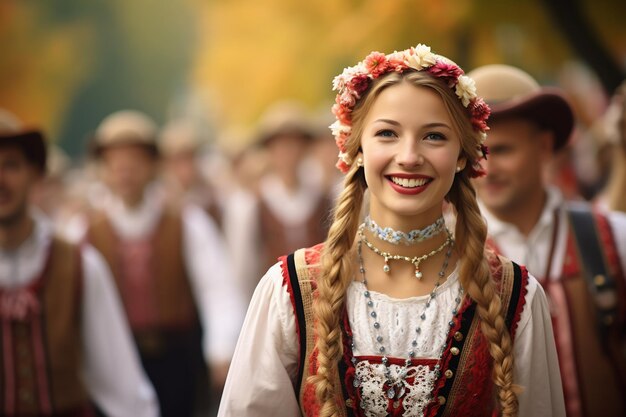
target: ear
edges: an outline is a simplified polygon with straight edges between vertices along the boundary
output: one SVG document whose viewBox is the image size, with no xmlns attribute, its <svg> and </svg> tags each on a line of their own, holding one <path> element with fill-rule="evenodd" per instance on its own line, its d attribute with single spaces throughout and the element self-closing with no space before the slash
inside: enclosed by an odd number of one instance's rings
<svg viewBox="0 0 626 417">
<path fill-rule="evenodd" d="M 364 164 L 363 152 L 360 149 L 355 156 L 354 163 L 356 163 L 361 166 L 365 165 Z"/>
<path fill-rule="evenodd" d="M 550 130 L 542 130 L 537 133 L 536 138 L 538 142 L 538 151 L 539 149 L 541 159 L 545 162 L 549 161 L 553 157 L 554 153 L 554 144 L 555 140 L 554 136 L 554 132 Z"/>
<path fill-rule="evenodd" d="M 463 153 L 458 157 L 456 165 L 456 172 L 460 172 L 465 168 L 467 163 L 467 159 L 465 155 Z"/>
</svg>

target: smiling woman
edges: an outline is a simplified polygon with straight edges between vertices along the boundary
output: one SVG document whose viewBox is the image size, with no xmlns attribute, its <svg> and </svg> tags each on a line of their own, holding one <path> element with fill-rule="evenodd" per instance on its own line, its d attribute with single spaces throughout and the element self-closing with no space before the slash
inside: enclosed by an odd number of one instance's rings
<svg viewBox="0 0 626 417">
<path fill-rule="evenodd" d="M 451 60 L 432 53 L 428 46 L 421 45 L 388 55 L 375 52 L 334 79 L 334 87 L 338 93 L 333 111 L 338 121 L 331 126 L 340 152 L 338 168 L 346 174 L 343 191 L 334 208 L 334 219 L 325 243 L 284 257 L 262 278 L 250 306 L 228 378 L 219 416 L 272 416 L 276 415 L 335 416 L 494 416 L 564 416 L 558 369 L 548 308 L 544 293 L 524 268 L 485 250 L 486 228 L 479 211 L 470 178 L 483 174 L 479 161 L 483 158 L 489 108 L 476 94 L 473 83 Z M 444 201 L 451 203 L 458 215 L 454 237 L 442 222 Z M 541 398 L 529 398 L 518 387 L 541 387 Z M 368 217 L 359 225 L 365 192 L 369 192 Z M 530 360 L 547 364 L 541 373 L 527 370 Z"/>
<path fill-rule="evenodd" d="M 415 227 L 424 228 L 441 216 L 441 202 L 450 189 L 456 172 L 456 166 L 465 166 L 465 157 L 461 156 L 459 135 L 453 130 L 451 118 L 438 94 L 428 87 L 416 87 L 407 80 L 383 90 L 365 118 L 361 148 L 365 177 L 370 193 L 370 215 L 382 223 L 399 230 L 408 230 Z M 415 224 L 416 215 L 421 224 Z"/>
</svg>

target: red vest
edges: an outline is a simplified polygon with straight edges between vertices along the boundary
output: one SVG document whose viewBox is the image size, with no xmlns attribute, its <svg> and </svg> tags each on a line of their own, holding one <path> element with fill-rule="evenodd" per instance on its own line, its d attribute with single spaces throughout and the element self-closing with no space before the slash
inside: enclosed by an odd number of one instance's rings
<svg viewBox="0 0 626 417">
<path fill-rule="evenodd" d="M 162 333 L 170 331 L 191 330 L 197 325 L 198 321 L 194 299 L 184 263 L 183 250 L 182 218 L 180 212 L 175 210 L 165 210 L 153 234 L 144 239 L 131 241 L 125 241 L 116 234 L 104 213 L 97 213 L 92 216 L 87 235 L 87 240 L 101 252 L 112 270 L 130 324 L 141 352 L 160 350 L 164 342 Z"/>
<path fill-rule="evenodd" d="M 14 290 L 0 290 L 0 317 L 1 321 L 0 338 L 1 361 L 0 366 L 0 407 L 2 416 L 91 416 L 87 394 L 79 376 L 83 360 L 83 344 L 81 332 L 82 308 L 81 300 L 82 282 L 79 248 L 53 237 L 44 270 L 41 275 L 25 287 Z"/>
<path fill-rule="evenodd" d="M 290 253 L 299 248 L 311 246 L 325 240 L 329 225 L 329 218 L 332 206 L 329 198 L 325 197 L 320 199 L 316 208 L 308 219 L 304 224 L 294 228 L 284 224 L 280 219 L 275 216 L 264 201 L 262 197 L 259 197 L 259 218 L 261 242 L 259 242 L 259 246 L 262 250 L 263 256 L 261 259 L 261 270 L 263 274 L 270 267 L 275 264 L 278 258 L 286 253 Z M 294 234 L 297 238 L 293 238 Z"/>
<path fill-rule="evenodd" d="M 431 400 L 425 410 L 425 416 L 492 417 L 496 409 L 492 377 L 492 362 L 488 342 L 482 333 L 475 303 L 467 298 L 453 321 L 441 360 L 442 372 L 434 387 Z M 314 329 L 314 319 L 312 309 L 315 290 L 315 274 L 310 266 L 318 264 L 321 246 L 299 251 L 282 259 L 283 271 L 283 282 L 290 294 L 296 318 L 296 326 L 300 343 L 300 355 L 297 391 L 302 413 L 308 417 L 315 417 L 319 413 L 314 387 L 306 382 L 309 375 L 314 375 L 317 371 Z M 528 277 L 526 269 L 500 257 L 492 267 L 492 273 L 501 296 L 507 324 L 513 338 L 524 305 Z M 350 327 L 347 313 L 344 309 L 342 324 L 343 356 L 338 365 L 339 372 L 336 376 L 336 386 L 342 387 L 336 398 L 341 416 L 365 416 L 360 406 L 360 390 L 354 388 L 355 367 L 352 363 L 352 351 L 350 344 L 352 332 Z M 401 416 L 403 411 L 402 399 L 397 401 L 389 400 L 387 412 L 392 416 Z M 437 361 L 430 359 L 413 359 L 412 366 L 426 365 L 433 369 Z M 381 357 L 366 357 L 371 363 L 381 363 Z M 406 378 L 407 383 L 413 384 L 412 378 Z M 398 360 L 399 365 L 405 360 Z"/>
<path fill-rule="evenodd" d="M 572 222 L 568 223 L 566 250 L 561 275 L 556 281 L 545 276 L 540 282 L 544 288 L 550 302 L 556 346 L 558 354 L 566 408 L 568 417 L 589 417 L 594 416 L 617 417 L 626 416 L 626 341 L 623 331 L 626 320 L 626 290 L 617 252 L 608 221 L 604 215 L 593 213 L 597 237 L 599 238 L 600 252 L 607 271 L 615 281 L 616 287 L 614 294 L 618 305 L 617 315 L 604 336 L 599 331 L 599 324 L 596 312 L 596 299 L 595 290 L 586 276 L 587 272 L 581 261 L 582 251 L 589 250 L 589 245 L 597 244 L 592 241 L 576 242 Z M 598 281 L 607 278 L 597 276 L 591 277 L 593 281 Z M 498 252 L 497 244 L 490 240 L 489 244 Z"/>
</svg>

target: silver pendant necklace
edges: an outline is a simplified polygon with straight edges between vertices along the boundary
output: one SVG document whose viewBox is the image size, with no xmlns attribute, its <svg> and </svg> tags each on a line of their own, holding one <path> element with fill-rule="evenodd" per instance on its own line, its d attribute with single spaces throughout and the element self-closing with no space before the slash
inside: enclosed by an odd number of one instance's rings
<svg viewBox="0 0 626 417">
<path fill-rule="evenodd" d="M 381 326 L 376 313 L 367 284 L 362 254 L 362 248 L 363 238 L 357 243 L 357 251 L 359 263 L 359 269 L 365 289 L 364 294 L 370 317 L 374 320 L 373 325 L 375 337 L 378 346 L 378 350 L 382 357 L 381 361 L 385 367 L 384 372 L 385 382 L 383 385 L 386 397 L 390 400 L 397 400 L 403 397 L 406 392 L 405 386 L 403 382 L 409 373 L 409 369 L 416 354 L 415 350 L 418 344 L 418 339 L 422 331 L 422 325 L 426 319 L 426 313 L 437 293 L 438 288 L 442 284 L 453 248 L 453 242 L 452 240 L 446 254 L 442 267 L 438 274 L 438 278 L 419 317 L 420 323 L 414 328 L 415 334 L 411 342 L 406 359 L 402 368 L 395 377 L 391 375 L 390 365 L 386 349 L 384 345 L 385 341 L 380 333 Z M 455 299 L 455 304 L 452 311 L 452 318 L 456 315 L 462 298 L 463 290 L 459 285 L 459 290 Z M 355 345 L 353 339 L 351 344 L 352 352 L 352 362 L 355 367 L 358 362 L 355 355 Z M 356 375 L 353 382 L 353 387 L 358 388 L 363 382 Z M 435 366 L 435 380 L 439 378 L 440 366 L 439 361 Z M 439 360 L 440 360 L 446 345 L 445 341 L 439 352 Z M 454 321 L 450 320 L 448 324 L 452 328 L 454 325 Z"/>
<path fill-rule="evenodd" d="M 453 241 L 452 237 L 449 231 L 447 231 L 447 237 L 442 245 L 428 253 L 420 256 L 411 257 L 400 255 L 396 255 L 386 252 L 380 250 L 368 240 L 364 233 L 364 223 L 359 228 L 358 232 L 359 234 L 360 242 L 364 243 L 368 248 L 376 254 L 384 258 L 384 262 L 383 271 L 387 274 L 391 272 L 391 267 L 388 262 L 391 260 L 402 260 L 413 264 L 415 268 L 415 276 L 418 280 L 422 278 L 422 273 L 419 268 L 420 263 L 443 250 L 447 245 L 452 245 Z"/>
</svg>

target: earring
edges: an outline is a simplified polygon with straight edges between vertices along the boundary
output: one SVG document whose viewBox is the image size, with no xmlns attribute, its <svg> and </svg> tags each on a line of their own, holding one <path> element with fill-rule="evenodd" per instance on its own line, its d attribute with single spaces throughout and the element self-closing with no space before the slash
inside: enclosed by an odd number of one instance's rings
<svg viewBox="0 0 626 417">
<path fill-rule="evenodd" d="M 358 167 L 362 167 L 363 165 L 363 161 L 362 157 L 358 157 L 356 162 Z"/>
<path fill-rule="evenodd" d="M 456 170 L 457 173 L 461 171 L 462 168 L 459 166 L 458 167 L 457 165 Z"/>
</svg>

